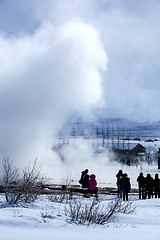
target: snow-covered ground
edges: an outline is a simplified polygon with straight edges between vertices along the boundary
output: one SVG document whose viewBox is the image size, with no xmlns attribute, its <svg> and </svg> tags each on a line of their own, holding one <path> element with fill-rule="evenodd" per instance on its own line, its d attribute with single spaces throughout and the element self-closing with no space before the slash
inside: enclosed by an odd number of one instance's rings
<svg viewBox="0 0 160 240">
<path fill-rule="evenodd" d="M 16 207 L 6 205 L 4 195 L 0 193 L 0 240 L 27 240 L 31 239 L 38 240 L 51 239 L 60 240 L 64 239 L 75 240 L 87 239 L 91 238 L 92 240 L 103 239 L 110 239 L 115 240 L 119 239 L 140 240 L 160 240 L 160 199 L 155 199 L 155 198 L 143 200 L 139 200 L 138 194 L 130 195 L 130 199 L 136 208 L 136 212 L 132 215 L 128 214 L 120 214 L 115 222 L 102 226 L 83 226 L 70 223 L 65 215 L 65 211 L 64 211 L 66 204 L 51 202 L 46 195 L 42 196 L 32 204 L 24 207 L 20 206 Z M 116 187 L 116 178 L 115 176 L 119 169 L 123 169 L 123 172 L 127 172 L 131 180 L 131 188 L 137 188 L 137 184 L 136 179 L 140 171 L 143 171 L 144 175 L 150 172 L 153 178 L 156 172 L 160 174 L 160 170 L 158 170 L 156 165 L 152 166 L 143 163 L 143 165 L 138 167 L 134 166 L 129 167 L 116 162 L 109 162 L 108 160 L 107 164 L 98 164 L 94 162 L 88 164 L 89 168 L 89 173 L 96 173 L 97 177 L 98 186 L 103 187 L 107 186 Z M 99 198 L 102 202 L 106 206 L 118 196 L 114 195 L 100 195 Z M 74 183 L 78 183 L 76 181 L 80 175 L 80 171 L 84 169 L 86 163 L 82 161 L 81 165 L 73 166 L 73 169 L 78 170 L 77 177 Z M 93 198 L 85 199 L 80 195 L 73 197 L 77 197 L 83 201 L 90 201 Z M 44 222 L 42 215 L 45 214 L 50 215 L 46 222 Z M 104 163 L 101 158 L 98 163 Z"/>
<path fill-rule="evenodd" d="M 125 214 L 120 214 L 114 223 L 104 226 L 83 226 L 69 223 L 64 212 L 64 208 L 66 204 L 53 202 L 49 201 L 47 196 L 42 196 L 33 204 L 29 205 L 26 207 L 13 207 L 5 205 L 4 196 L 1 194 L 0 209 L 0 239 L 5 240 L 27 240 L 32 239 L 36 240 L 53 239 L 59 240 L 66 239 L 74 240 L 89 239 L 97 240 L 98 239 L 110 239 L 114 240 L 121 239 L 128 239 L 133 240 L 137 239 L 146 240 L 160 240 L 160 199 L 154 199 L 139 200 L 137 194 L 130 196 L 130 198 L 136 208 L 136 213 L 131 215 Z M 99 196 L 103 203 L 103 204 L 107 204 L 116 198 L 115 194 L 106 196 Z M 44 222 L 41 214 L 46 213 L 51 216 L 50 217 L 47 222 Z M 91 199 L 83 199 L 80 195 L 79 197 L 83 201 L 91 201 Z"/>
</svg>

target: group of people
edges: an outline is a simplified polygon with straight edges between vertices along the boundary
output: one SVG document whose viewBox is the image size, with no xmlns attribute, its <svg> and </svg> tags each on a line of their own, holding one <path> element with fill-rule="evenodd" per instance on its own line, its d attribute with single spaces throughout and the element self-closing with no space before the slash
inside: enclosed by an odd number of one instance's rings
<svg viewBox="0 0 160 240">
<path fill-rule="evenodd" d="M 138 185 L 139 189 L 139 199 L 144 199 L 148 198 L 148 199 L 152 197 L 152 199 L 154 195 L 155 197 L 156 198 L 160 198 L 160 181 L 158 173 L 156 173 L 154 178 L 153 179 L 151 175 L 149 172 L 145 178 L 142 172 L 141 172 L 137 178 Z"/>
<path fill-rule="evenodd" d="M 137 178 L 138 187 L 139 191 L 139 199 L 144 199 L 153 197 L 153 196 L 160 198 L 160 179 L 158 174 L 156 173 L 154 178 L 152 178 L 151 174 L 148 173 L 146 177 L 144 176 L 142 172 L 141 171 L 139 175 Z M 79 181 L 79 182 L 82 186 L 83 196 L 87 197 L 95 195 L 97 197 L 98 190 L 97 185 L 96 177 L 95 174 L 88 175 L 88 169 L 85 169 L 85 170 L 81 172 L 81 177 Z M 123 198 L 124 201 L 128 201 L 128 195 L 131 189 L 131 186 L 130 179 L 127 174 L 128 173 L 122 173 L 124 172 L 120 169 L 116 175 L 117 181 L 118 194 L 118 198 Z"/>
<path fill-rule="evenodd" d="M 91 195 L 92 197 L 93 193 L 97 198 L 97 182 L 95 178 L 96 178 L 95 174 L 93 174 L 89 175 L 88 173 L 88 169 L 85 169 L 85 170 L 81 172 L 81 177 L 79 181 L 79 182 L 82 186 L 83 196 L 85 197 L 89 197 Z"/>
<path fill-rule="evenodd" d="M 118 193 L 118 197 L 121 198 L 123 197 L 124 202 L 125 200 L 128 201 L 128 193 L 129 193 L 131 188 L 130 179 L 127 174 L 128 173 L 123 173 L 122 169 L 121 171 L 120 169 L 119 171 L 116 175 L 117 181 Z"/>
</svg>

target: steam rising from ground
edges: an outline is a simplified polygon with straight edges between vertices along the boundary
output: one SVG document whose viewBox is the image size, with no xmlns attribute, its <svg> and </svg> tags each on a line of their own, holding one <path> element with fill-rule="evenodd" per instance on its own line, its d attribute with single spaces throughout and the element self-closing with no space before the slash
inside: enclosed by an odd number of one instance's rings
<svg viewBox="0 0 160 240">
<path fill-rule="evenodd" d="M 107 57 L 102 45 L 98 31 L 91 26 L 81 21 L 74 21 L 56 26 L 50 22 L 46 22 L 33 34 L 17 37 L 12 36 L 8 37 L 1 32 L 0 37 L 0 59 L 1 63 L 0 74 L 0 134 L 1 138 L 0 143 L 0 154 L 1 158 L 8 156 L 21 166 L 25 163 L 36 158 L 46 166 L 46 169 L 58 161 L 57 155 L 52 151 L 53 141 L 53 135 L 69 115 L 73 111 L 77 110 L 81 112 L 87 111 L 96 104 L 103 104 L 102 91 L 102 83 L 101 72 L 106 70 Z"/>
<path fill-rule="evenodd" d="M 46 168 L 46 172 L 55 168 L 57 173 L 61 171 L 64 164 L 57 153 L 51 150 L 54 143 L 54 134 L 61 126 L 72 111 L 87 112 L 94 107 L 107 105 L 105 113 L 111 116 L 142 120 L 159 120 L 160 116 L 159 107 L 159 69 L 159 40 L 160 4 L 158 0 L 137 2 L 124 0 L 120 1 L 116 0 L 76 0 L 39 0 L 15 1 L 6 0 L 0 2 L 0 58 L 1 62 L 0 73 L 0 159 L 7 155 L 20 166 L 37 158 Z M 76 157 L 75 150 L 76 148 L 78 159 L 85 158 L 84 151 L 88 157 L 87 162 L 95 159 L 89 148 L 86 152 L 83 146 L 78 149 L 74 146 L 70 151 L 65 149 L 67 164 L 65 170 L 70 170 Z M 110 60 L 107 73 L 105 73 L 107 61 L 106 50 Z"/>
<path fill-rule="evenodd" d="M 140 162 L 137 164 L 129 166 L 120 162 L 120 160 L 112 152 L 104 150 L 99 153 L 95 153 L 94 149 L 88 144 L 88 140 L 79 138 L 71 139 L 71 145 L 66 145 L 62 148 L 58 149 L 54 153 L 57 154 L 57 161 L 51 164 L 52 168 L 48 169 L 49 176 L 51 176 L 51 182 L 58 182 L 62 184 L 70 183 L 73 184 L 79 184 L 78 181 L 81 175 L 81 171 L 84 171 L 87 167 L 89 171 L 89 175 L 94 174 L 96 175 L 96 179 L 98 183 L 98 187 L 116 187 L 116 175 L 121 168 L 123 173 L 127 173 L 131 181 L 131 185 L 132 189 L 137 187 L 137 178 L 140 172 L 143 172 L 145 177 L 148 173 L 152 174 L 153 179 L 158 171 L 157 164 L 153 164 L 149 165 L 145 162 Z M 73 182 L 69 181 L 73 179 Z M 116 159 L 117 161 L 113 160 Z"/>
</svg>

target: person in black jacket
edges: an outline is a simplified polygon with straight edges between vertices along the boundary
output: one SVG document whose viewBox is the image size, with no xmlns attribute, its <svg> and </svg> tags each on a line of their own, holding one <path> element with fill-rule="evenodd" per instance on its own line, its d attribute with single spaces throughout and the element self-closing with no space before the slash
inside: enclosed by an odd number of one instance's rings
<svg viewBox="0 0 160 240">
<path fill-rule="evenodd" d="M 142 172 L 140 172 L 139 176 L 137 178 L 138 185 L 139 191 L 139 198 L 140 200 L 142 196 L 142 199 L 145 199 L 145 177 L 144 177 Z"/>
<path fill-rule="evenodd" d="M 149 173 L 148 173 L 146 178 L 145 179 L 145 190 L 146 194 L 145 192 L 146 198 L 148 195 L 148 199 L 150 199 L 152 195 L 153 198 L 153 179 Z"/>
<path fill-rule="evenodd" d="M 88 174 L 88 169 L 85 169 L 85 170 L 81 172 L 81 177 L 79 181 L 80 184 L 82 184 L 82 180 L 86 173 Z"/>
<path fill-rule="evenodd" d="M 87 168 L 84 172 L 81 183 L 82 184 L 82 188 L 84 196 L 85 197 L 89 196 L 88 195 L 89 180 L 88 170 Z"/>
<path fill-rule="evenodd" d="M 129 193 L 131 188 L 130 179 L 127 174 L 128 173 L 124 173 L 121 178 L 120 181 L 120 189 L 123 195 L 123 200 L 126 201 L 124 200 L 128 201 L 128 193 Z"/>
<path fill-rule="evenodd" d="M 157 174 L 156 172 L 155 177 L 153 180 L 153 185 L 155 197 L 156 199 L 158 195 L 158 198 L 160 198 L 160 181 L 158 173 Z"/>
</svg>

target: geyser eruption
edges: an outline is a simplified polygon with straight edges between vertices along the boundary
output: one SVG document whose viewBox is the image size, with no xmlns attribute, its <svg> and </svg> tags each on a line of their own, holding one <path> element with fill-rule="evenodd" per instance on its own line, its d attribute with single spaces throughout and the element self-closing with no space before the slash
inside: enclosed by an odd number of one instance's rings
<svg viewBox="0 0 160 240">
<path fill-rule="evenodd" d="M 97 104 L 103 104 L 103 93 L 101 72 L 106 70 L 107 59 L 98 31 L 93 27 L 81 21 L 75 21 L 55 26 L 50 22 L 46 22 L 31 35 L 25 35 L 17 37 L 13 36 L 8 36 L 1 32 L 0 35 L 0 46 L 1 51 L 0 58 L 1 62 L 0 75 L 0 138 L 0 158 L 8 157 L 14 161 L 18 166 L 24 166 L 26 162 L 31 161 L 37 158 L 41 163 L 46 172 L 57 172 L 61 166 L 61 161 L 57 154 L 52 151 L 53 141 L 53 135 L 61 126 L 67 117 L 74 111 L 85 112 Z M 69 171 L 71 166 L 68 166 Z"/>
</svg>

